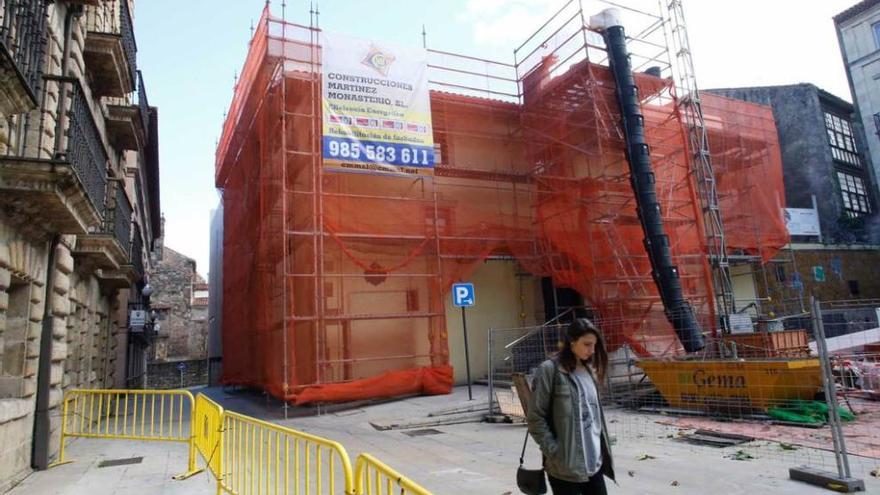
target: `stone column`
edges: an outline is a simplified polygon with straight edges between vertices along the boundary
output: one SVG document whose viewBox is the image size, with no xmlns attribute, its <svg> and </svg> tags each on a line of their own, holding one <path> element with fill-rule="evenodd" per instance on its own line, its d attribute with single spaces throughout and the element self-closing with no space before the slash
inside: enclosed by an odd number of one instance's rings
<svg viewBox="0 0 880 495">
<path fill-rule="evenodd" d="M 54 285 L 51 292 L 52 296 L 48 302 L 53 318 L 53 335 L 50 380 L 50 406 L 51 430 L 50 453 L 53 455 L 57 453 L 60 439 L 60 413 L 59 408 L 63 398 L 63 382 L 65 362 L 68 353 L 67 342 L 67 319 L 70 313 L 70 300 L 68 295 L 71 287 L 70 277 L 73 272 L 74 262 L 71 253 L 71 247 L 75 241 L 75 236 L 62 236 L 62 242 L 56 247 Z"/>
<path fill-rule="evenodd" d="M 23 375 L 25 380 L 24 385 L 23 396 L 29 398 L 33 397 L 36 392 L 37 386 L 37 375 L 39 363 L 40 345 L 40 338 L 42 330 L 42 323 L 45 310 L 44 296 L 45 294 L 45 284 L 41 281 L 35 281 L 30 284 L 30 304 L 27 328 L 26 361 Z"/>
<path fill-rule="evenodd" d="M 0 242 L 0 349 L 4 349 L 4 333 L 6 326 L 9 297 L 6 291 L 9 287 L 11 283 L 11 273 L 8 267 L 8 250 L 4 244 Z M 0 355 L 0 368 L 2 368 L 2 355 Z"/>
</svg>

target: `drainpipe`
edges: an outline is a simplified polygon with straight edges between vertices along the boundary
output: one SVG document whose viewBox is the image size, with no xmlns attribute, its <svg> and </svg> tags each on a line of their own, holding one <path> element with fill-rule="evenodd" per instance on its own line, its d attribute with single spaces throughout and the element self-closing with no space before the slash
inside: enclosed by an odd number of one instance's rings
<svg viewBox="0 0 880 495">
<path fill-rule="evenodd" d="M 47 270 L 44 300 L 44 313 L 42 322 L 37 382 L 35 417 L 34 422 L 31 466 L 38 471 L 48 469 L 50 454 L 51 426 L 49 414 L 50 405 L 51 371 L 51 361 L 54 319 L 51 309 L 55 277 L 55 254 L 60 242 L 60 235 L 55 235 L 50 245 L 47 263 Z M 82 6 L 67 6 L 64 22 L 64 44 L 61 65 L 61 76 L 67 76 L 72 40 L 72 26 L 74 17 L 81 15 Z M 63 82 L 59 92 L 59 113 L 56 124 L 55 153 L 60 151 L 65 100 L 65 93 Z"/>
<path fill-rule="evenodd" d="M 689 302 L 684 298 L 678 268 L 673 263 L 669 239 L 665 232 L 655 184 L 655 177 L 652 167 L 649 147 L 645 138 L 644 118 L 641 113 L 638 90 L 633 73 L 629 55 L 627 51 L 625 30 L 620 21 L 618 9 L 608 9 L 591 19 L 591 24 L 602 31 L 607 49 L 610 66 L 616 85 L 625 137 L 626 153 L 631 175 L 631 184 L 636 200 L 638 215 L 645 235 L 644 244 L 652 266 L 652 275 L 660 293 L 666 316 L 672 325 L 679 340 L 687 352 L 694 352 L 705 348 L 705 342 L 693 309 Z"/>
<path fill-rule="evenodd" d="M 35 417 L 33 431 L 32 458 L 32 467 L 37 470 L 44 470 L 48 468 L 50 455 L 49 448 L 51 433 L 51 427 L 49 414 L 50 404 L 50 389 L 51 361 L 54 319 L 51 309 L 55 278 L 55 254 L 60 242 L 60 235 L 56 235 L 51 242 L 48 256 L 44 300 L 44 312 L 42 323 L 38 366 Z"/>
</svg>

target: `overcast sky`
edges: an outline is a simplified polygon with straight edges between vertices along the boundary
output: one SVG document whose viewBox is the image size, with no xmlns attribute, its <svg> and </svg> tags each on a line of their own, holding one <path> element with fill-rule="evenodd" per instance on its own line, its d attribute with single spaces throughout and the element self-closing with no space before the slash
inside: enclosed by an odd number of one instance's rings
<svg viewBox="0 0 880 495">
<path fill-rule="evenodd" d="M 138 65 L 143 71 L 150 104 L 159 107 L 161 207 L 166 219 L 166 245 L 196 260 L 199 272 L 207 276 L 210 211 L 219 201 L 214 186 L 214 153 L 224 114 L 232 97 L 233 78 L 244 62 L 252 22 L 257 22 L 265 0 L 137 0 L 135 12 L 135 30 L 138 47 Z M 858 2 L 851 0 L 683 0 L 699 87 L 706 88 L 788 84 L 810 82 L 851 102 L 850 94 L 831 17 Z M 401 45 L 421 46 L 423 23 L 426 27 L 428 47 L 512 62 L 512 50 L 559 8 L 565 0 L 384 0 L 371 3 L 368 9 L 364 0 L 320 0 L 320 25 L 324 29 Z M 285 18 L 308 25 L 309 1 L 286 0 Z M 657 10 L 658 0 L 615 0 L 619 3 Z M 585 11 L 600 10 L 601 1 L 583 0 Z M 281 0 L 271 2 L 274 15 L 281 16 Z"/>
</svg>

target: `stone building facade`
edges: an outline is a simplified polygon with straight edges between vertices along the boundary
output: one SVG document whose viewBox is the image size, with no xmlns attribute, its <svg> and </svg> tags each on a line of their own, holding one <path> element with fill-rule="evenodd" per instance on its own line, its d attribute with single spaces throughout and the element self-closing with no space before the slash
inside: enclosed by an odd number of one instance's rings
<svg viewBox="0 0 880 495">
<path fill-rule="evenodd" d="M 821 301 L 880 298 L 880 286 L 877 282 L 878 248 L 880 241 L 880 216 L 878 212 L 878 189 L 866 133 L 852 104 L 811 84 L 803 83 L 791 85 L 716 89 L 707 91 L 726 97 L 764 105 L 772 109 L 780 146 L 784 186 L 784 198 L 779 198 L 781 207 L 812 211 L 819 228 L 815 235 L 792 235 L 790 244 L 766 264 L 746 255 L 732 256 L 731 275 L 738 307 L 753 307 L 748 311 L 755 317 L 773 318 L 803 313 L 809 306 L 810 295 Z M 792 317 L 783 323 L 798 328 L 804 326 L 802 321 Z"/>
<path fill-rule="evenodd" d="M 25 0 L 1 3 L 0 58 L 0 439 L 0 494 L 34 468 L 44 469 L 59 447 L 62 393 L 71 388 L 101 388 L 135 386 L 143 382 L 150 331 L 149 325 L 129 332 L 128 310 L 149 308 L 148 253 L 159 231 L 158 110 L 148 105 L 144 81 L 137 69 L 131 0 Z"/>
<path fill-rule="evenodd" d="M 817 208 L 822 233 L 820 242 L 827 244 L 880 243 L 880 227 L 877 220 L 877 188 L 870 155 L 867 151 L 865 133 L 857 118 L 852 104 L 811 84 L 804 83 L 792 85 L 719 89 L 709 91 L 722 96 L 764 105 L 771 107 L 778 132 L 783 169 L 785 193 L 784 206 L 790 208 Z"/>
<path fill-rule="evenodd" d="M 173 360 L 204 360 L 206 355 L 208 323 L 207 319 L 208 299 L 208 288 L 202 276 L 197 273 L 195 260 L 167 247 L 163 247 L 154 254 L 153 269 L 150 280 L 155 292 L 151 299 L 151 308 L 155 311 L 159 329 L 151 357 L 153 361 L 158 362 Z"/>
<path fill-rule="evenodd" d="M 874 177 L 880 176 L 880 84 L 877 79 L 880 72 L 880 0 L 863 0 L 835 16 L 834 21 L 843 60 L 855 108 L 855 120 L 865 129 L 867 149 L 872 159 Z M 880 189 L 875 189 L 875 193 L 880 194 Z"/>
</svg>

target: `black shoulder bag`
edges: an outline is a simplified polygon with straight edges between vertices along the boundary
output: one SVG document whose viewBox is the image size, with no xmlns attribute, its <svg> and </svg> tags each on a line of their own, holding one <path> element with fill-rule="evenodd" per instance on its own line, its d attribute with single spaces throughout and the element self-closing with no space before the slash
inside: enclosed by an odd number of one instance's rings
<svg viewBox="0 0 880 495">
<path fill-rule="evenodd" d="M 524 440 L 522 452 L 519 461 L 519 465 L 516 478 L 518 487 L 523 494 L 530 495 L 543 495 L 547 493 L 547 487 L 544 468 L 538 469 L 527 469 L 523 467 L 525 451 L 529 435 L 528 428 Z M 548 423 L 552 428 L 552 408 L 555 392 L 556 375 L 558 372 L 554 364 L 554 371 L 551 384 L 550 399 L 547 414 L 549 419 Z"/>
</svg>

